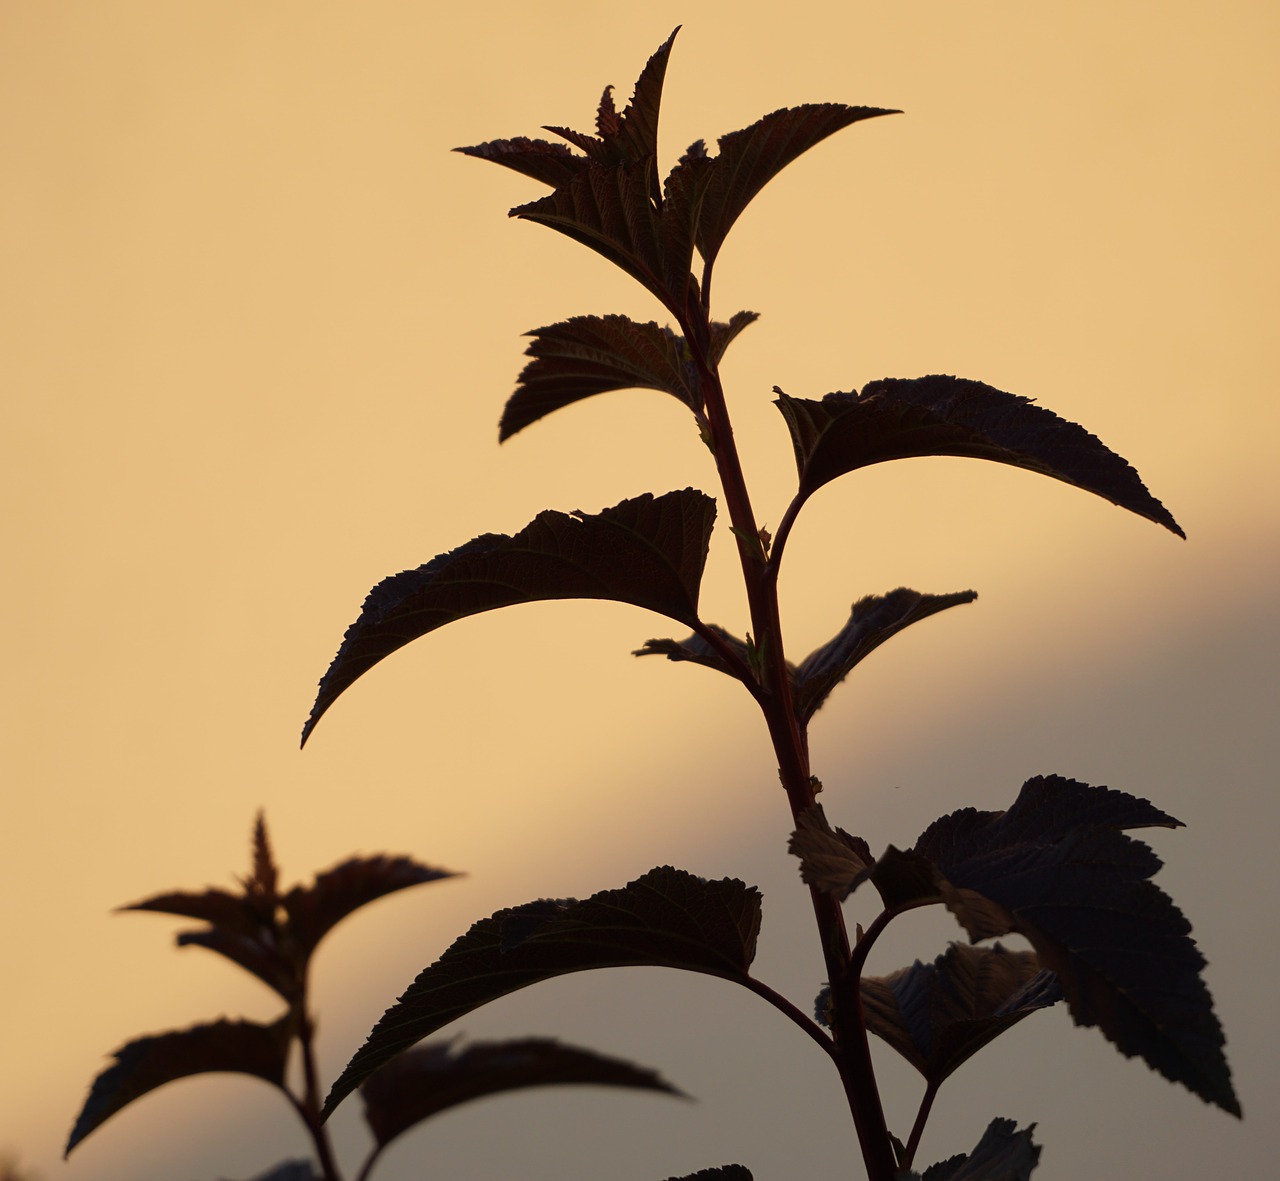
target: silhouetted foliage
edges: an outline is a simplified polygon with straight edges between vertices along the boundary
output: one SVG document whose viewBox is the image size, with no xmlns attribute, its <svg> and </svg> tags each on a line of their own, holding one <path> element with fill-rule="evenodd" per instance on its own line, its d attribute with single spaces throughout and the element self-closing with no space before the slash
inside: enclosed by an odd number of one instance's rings
<svg viewBox="0 0 1280 1181">
<path fill-rule="evenodd" d="M 1182 530 L 1129 464 L 1084 429 L 1021 397 L 954 375 L 872 380 L 856 391 L 807 400 L 775 391 L 794 451 L 798 481 L 774 535 L 759 527 L 741 469 L 718 365 L 755 312 L 711 318 L 711 272 L 729 232 L 759 190 L 801 154 L 841 129 L 893 111 L 828 103 L 781 109 L 718 139 L 715 156 L 698 140 L 663 178 L 657 164 L 659 112 L 674 32 L 648 62 L 622 112 L 606 88 L 591 133 L 548 126 L 561 143 L 516 136 L 459 149 L 551 188 L 510 213 L 579 241 L 632 276 L 675 318 L 672 326 L 615 315 L 580 315 L 530 332 L 527 362 L 500 418 L 500 440 L 585 397 L 638 387 L 668 394 L 689 411 L 712 457 L 746 592 L 750 627 L 740 634 L 699 616 L 699 590 L 718 505 L 694 488 L 635 497 L 596 513 L 545 511 L 516 535 L 485 534 L 374 586 L 321 682 L 302 740 L 344 691 L 386 655 L 454 620 L 523 602 L 571 598 L 611 600 L 657 613 L 693 630 L 685 640 L 651 639 L 635 652 L 708 667 L 741 683 L 762 711 L 789 807 L 790 846 L 810 895 L 827 977 L 813 1019 L 750 973 L 762 914 L 759 891 L 734 879 L 707 881 L 666 865 L 587 899 L 537 900 L 478 921 L 392 1003 L 321 1103 L 312 1057 L 306 969 L 317 944 L 336 922 L 380 895 L 449 876 L 403 857 L 355 858 L 282 895 L 262 821 L 255 830 L 253 868 L 238 890 L 163 894 L 130 908 L 177 914 L 206 924 L 178 938 L 225 956 L 278 992 L 288 1007 L 275 1024 L 223 1021 L 129 1042 L 96 1080 L 68 1148 L 124 1106 L 168 1080 L 203 1071 L 237 1070 L 284 1090 L 312 1133 L 317 1162 L 284 1162 L 259 1181 L 339 1180 L 322 1119 L 358 1087 L 375 1143 L 359 1181 L 389 1142 L 433 1114 L 475 1097 L 533 1085 L 590 1083 L 680 1094 L 649 1069 L 550 1041 L 417 1044 L 466 1013 L 512 992 L 565 973 L 644 964 L 705 973 L 755 992 L 806 1032 L 838 1069 L 869 1181 L 1026 1181 L 1041 1151 L 1011 1120 L 993 1119 L 973 1151 L 913 1172 L 934 1095 L 958 1068 L 1015 1023 L 1063 998 L 1076 1024 L 1097 1027 L 1116 1047 L 1227 1112 L 1240 1115 L 1197 950 L 1181 912 L 1151 881 L 1161 862 L 1128 830 L 1179 823 L 1144 799 L 1055 775 L 1030 777 L 1007 811 L 958 810 L 933 822 L 912 846 L 874 856 L 867 841 L 828 822 L 810 764 L 807 729 L 815 713 L 864 657 L 909 625 L 977 598 L 972 590 L 930 595 L 905 588 L 855 599 L 847 624 L 797 665 L 786 658 L 777 584 L 788 539 L 804 505 L 821 486 L 873 464 L 917 456 L 963 456 L 1000 462 L 1084 489 L 1182 536 Z M 882 977 L 862 970 L 879 934 L 907 909 L 946 906 L 972 941 Z M 869 1032 L 884 1040 L 924 1077 L 925 1093 L 906 1142 L 889 1132 L 867 1043 Z M 850 936 L 841 907 L 865 882 L 876 913 Z M 735 1163 L 669 1181 L 750 1181 L 750 1171 Z M 291 1092 L 285 1077 L 289 1047 L 300 1044 L 306 1086 Z M 1030 951 L 983 942 L 1009 933 L 1026 937 Z"/>
</svg>

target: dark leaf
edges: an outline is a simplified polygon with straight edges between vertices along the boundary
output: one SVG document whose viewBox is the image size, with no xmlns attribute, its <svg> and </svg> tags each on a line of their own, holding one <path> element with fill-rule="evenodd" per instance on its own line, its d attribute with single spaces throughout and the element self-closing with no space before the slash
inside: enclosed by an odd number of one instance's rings
<svg viewBox="0 0 1280 1181">
<path fill-rule="evenodd" d="M 477 1042 L 459 1050 L 452 1041 L 414 1048 L 395 1057 L 367 1078 L 360 1088 L 365 1117 L 380 1148 L 411 1127 L 441 1111 L 481 1097 L 522 1088 L 560 1084 L 620 1086 L 682 1094 L 655 1072 L 625 1061 L 543 1039 L 528 1039 L 497 1042 Z"/>
<path fill-rule="evenodd" d="M 294 945 L 305 955 L 309 955 L 328 931 L 345 917 L 361 907 L 382 897 L 408 887 L 458 876 L 451 872 L 425 866 L 408 857 L 378 856 L 352 858 L 318 875 L 311 886 L 293 888 L 281 901 L 288 918 L 288 931 Z"/>
<path fill-rule="evenodd" d="M 808 721 L 832 691 L 864 657 L 885 641 L 911 624 L 950 607 L 975 601 L 976 592 L 966 591 L 943 595 L 922 594 L 902 587 L 883 596 L 866 596 L 853 605 L 849 621 L 832 639 L 805 658 L 796 670 L 794 699 L 797 715 L 804 721 Z"/>
<path fill-rule="evenodd" d="M 1014 1120 L 994 1119 L 974 1150 L 969 1156 L 958 1156 L 931 1166 L 924 1174 L 923 1181 L 1027 1181 L 1039 1158 L 1040 1148 L 1030 1140 L 1035 1124 L 1016 1132 Z"/>
<path fill-rule="evenodd" d="M 319 1175 L 315 1173 L 312 1161 L 302 1159 L 282 1162 L 265 1172 L 258 1175 L 250 1181 L 320 1181 Z"/>
<path fill-rule="evenodd" d="M 1184 536 L 1169 512 L 1148 492 L 1135 470 L 1089 432 L 1020 396 L 1006 393 L 975 381 L 946 376 L 929 376 L 910 380 L 888 379 L 868 383 L 860 393 L 832 393 L 820 401 L 791 398 L 778 389 L 777 403 L 790 428 L 800 479 L 799 495 L 804 498 L 838 476 L 878 462 L 918 456 L 965 456 L 1005 463 L 1054 478 L 1094 493 Z"/>
<path fill-rule="evenodd" d="M 700 205 L 696 245 L 706 264 L 711 266 L 732 224 L 767 182 L 802 153 L 836 131 L 864 119 L 898 112 L 881 109 L 830 104 L 809 104 L 772 112 L 748 127 L 718 138 L 718 155 L 710 160 L 710 173 Z"/>
<path fill-rule="evenodd" d="M 692 662 L 721 672 L 740 680 L 747 676 L 749 667 L 748 647 L 745 642 L 716 625 L 706 625 L 708 630 L 715 633 L 724 644 L 736 654 L 740 662 L 736 667 L 728 662 L 717 649 L 702 636 L 696 633 L 679 642 L 668 639 L 654 639 L 646 641 L 642 648 L 632 652 L 634 656 L 663 655 L 673 662 Z"/>
<path fill-rule="evenodd" d="M 462 154 L 498 163 L 555 188 L 567 183 L 587 168 L 588 162 L 586 158 L 574 155 L 565 145 L 519 137 L 453 149 Z"/>
<path fill-rule="evenodd" d="M 733 1164 L 724 1166 L 705 1169 L 692 1174 L 679 1177 L 668 1178 L 668 1181 L 753 1181 L 753 1176 L 749 1170 L 740 1165 Z"/>
<path fill-rule="evenodd" d="M 655 205 L 650 192 L 652 161 L 604 166 L 592 161 L 586 169 L 545 197 L 510 210 L 511 215 L 548 226 L 589 247 L 625 271 L 658 297 L 679 320 L 684 320 L 687 308 L 697 301 L 696 285 L 690 273 L 693 240 L 691 200 L 673 201 L 661 208 Z"/>
<path fill-rule="evenodd" d="M 217 889 L 210 889 L 200 893 L 176 892 L 160 895 L 119 908 L 124 911 L 146 911 L 170 914 L 201 920 L 221 929 L 255 935 L 261 926 L 259 919 L 247 908 L 244 896 Z"/>
<path fill-rule="evenodd" d="M 654 322 L 639 323 L 621 315 L 582 316 L 530 332 L 533 341 L 525 351 L 532 359 L 519 375 L 517 388 L 506 404 L 500 426 L 500 441 L 504 441 L 533 422 L 566 405 L 603 392 L 633 388 L 647 388 L 669 393 L 696 413 L 702 410 L 703 396 L 685 338 Z M 713 359 L 718 361 L 730 341 L 757 316 L 753 312 L 740 312 L 728 323 L 712 323 Z"/>
<path fill-rule="evenodd" d="M 859 884 L 869 876 L 875 861 L 865 840 L 850 835 L 842 829 L 832 829 L 821 805 L 814 804 L 797 816 L 797 828 L 790 838 L 788 850 L 801 860 L 800 872 L 803 882 L 843 899 Z"/>
<path fill-rule="evenodd" d="M 176 940 L 179 947 L 194 946 L 203 947 L 225 957 L 264 982 L 284 999 L 291 1003 L 301 995 L 306 961 L 290 954 L 274 931 L 265 928 L 253 935 L 245 935 L 218 926 L 204 929 L 179 933 Z"/>
<path fill-rule="evenodd" d="M 303 741 L 336 698 L 369 668 L 404 645 L 454 620 L 512 604 L 553 599 L 584 598 L 627 602 L 694 626 L 699 587 L 715 513 L 715 502 L 701 492 L 687 489 L 657 497 L 645 494 L 593 515 L 545 511 L 516 536 L 486 534 L 411 571 L 389 577 L 373 589 L 321 682 L 315 705 L 303 731 Z"/>
<path fill-rule="evenodd" d="M 710 882 L 667 866 L 651 871 L 621 889 L 601 892 L 581 902 L 537 903 L 500 912 L 477 923 L 417 978 L 395 1004 L 386 1012 L 333 1087 L 325 1106 L 327 1113 L 383 1063 L 460 1016 L 488 1002 L 539 981 L 567 973 L 596 968 L 651 965 L 696 971 L 740 982 L 745 980 L 754 953 L 760 918 L 759 892 L 733 879 Z"/>
<path fill-rule="evenodd" d="M 291 1027 L 287 1018 L 269 1026 L 249 1022 L 223 1020 L 178 1031 L 136 1039 L 114 1052 L 115 1062 L 96 1078 L 65 1147 L 67 1154 L 101 1124 L 136 1099 L 169 1082 L 199 1073 L 232 1072 L 253 1075 L 283 1089 Z"/>
<path fill-rule="evenodd" d="M 1062 998 L 1052 973 L 1043 971 L 1034 952 L 1006 950 L 998 943 L 991 948 L 954 944 L 931 964 L 917 963 L 884 977 L 864 977 L 860 983 L 867 1028 L 890 1044 L 935 1087 L 971 1056 L 1025 1016 Z"/>
<path fill-rule="evenodd" d="M 1144 800 L 1108 789 L 1052 776 L 1029 779 L 1008 812 L 958 811 L 935 822 L 917 841 L 914 852 L 932 862 L 939 894 L 974 940 L 1018 931 L 1033 944 L 1043 965 L 1056 973 L 1076 1024 L 1098 1027 L 1126 1056 L 1138 1055 L 1158 1072 L 1235 1115 L 1240 1113 L 1223 1050 L 1224 1038 L 1199 972 L 1205 962 L 1189 935 L 1189 924 L 1170 899 L 1149 880 L 1161 864 L 1150 848 L 1120 830 L 1149 826 L 1175 827 L 1179 823 Z"/>
</svg>

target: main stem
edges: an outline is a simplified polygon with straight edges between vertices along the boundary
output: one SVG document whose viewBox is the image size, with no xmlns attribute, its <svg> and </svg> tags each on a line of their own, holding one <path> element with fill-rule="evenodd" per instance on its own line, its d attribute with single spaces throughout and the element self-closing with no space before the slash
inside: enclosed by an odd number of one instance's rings
<svg viewBox="0 0 1280 1181">
<path fill-rule="evenodd" d="M 780 777 L 789 800 L 793 821 L 815 802 L 806 736 L 795 713 L 785 659 L 776 588 L 751 505 L 718 373 L 703 350 L 693 345 L 702 383 L 711 443 L 726 504 L 734 530 L 746 589 L 762 692 L 757 695 L 778 760 Z M 839 902 L 811 885 L 810 895 L 831 989 L 837 1067 L 847 1095 L 869 1181 L 893 1181 L 897 1168 L 874 1075 L 862 1012 L 858 975 L 850 970 L 851 947 Z M 706 332 L 693 333 L 684 324 L 687 341 L 707 340 Z"/>
</svg>

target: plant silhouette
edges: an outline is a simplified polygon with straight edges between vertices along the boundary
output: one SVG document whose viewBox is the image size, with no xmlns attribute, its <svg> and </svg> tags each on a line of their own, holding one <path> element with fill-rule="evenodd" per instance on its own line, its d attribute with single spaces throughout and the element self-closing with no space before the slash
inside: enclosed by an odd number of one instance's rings
<svg viewBox="0 0 1280 1181">
<path fill-rule="evenodd" d="M 699 665 L 737 681 L 760 708 L 787 801 L 786 830 L 810 902 L 827 977 L 812 1008 L 799 1006 L 751 974 L 762 910 L 759 891 L 735 879 L 708 881 L 666 865 L 585 899 L 540 900 L 476 922 L 391 1005 L 321 1103 L 310 1047 L 314 1021 L 305 1007 L 308 956 L 332 924 L 375 896 L 450 876 L 403 858 L 358 859 L 280 895 L 262 821 L 256 828 L 254 866 L 240 893 L 166 894 L 133 907 L 184 915 L 207 924 L 178 941 L 209 947 L 261 979 L 287 1003 L 273 1026 L 225 1021 L 127 1044 L 94 1085 L 69 1148 L 134 1098 L 171 1079 L 206 1070 L 240 1070 L 283 1088 L 314 1138 L 317 1162 L 288 1162 L 263 1177 L 338 1177 L 322 1119 L 359 1088 L 375 1143 L 361 1178 L 390 1139 L 446 1106 L 480 1094 L 552 1082 L 593 1082 L 675 1092 L 651 1070 L 556 1044 L 530 1041 L 465 1049 L 419 1042 L 484 1004 L 556 975 L 619 966 L 659 966 L 709 974 L 757 993 L 825 1052 L 845 1093 L 869 1181 L 998 1181 L 1029 1176 L 1040 1154 L 1028 1129 L 994 1118 L 969 1153 L 918 1170 L 918 1149 L 937 1090 L 971 1057 L 1015 1023 L 1061 999 L 1077 1025 L 1096 1027 L 1118 1049 L 1232 1115 L 1240 1113 L 1189 923 L 1153 881 L 1160 860 L 1132 831 L 1180 824 L 1153 804 L 1122 791 L 1049 773 L 1011 786 L 1006 810 L 960 809 L 938 819 L 914 840 L 875 856 L 867 842 L 828 821 L 808 752 L 808 723 L 865 655 L 908 626 L 977 598 L 972 590 L 926 593 L 904 588 L 858 598 L 844 627 L 799 662 L 788 659 L 776 585 L 793 527 L 808 500 L 826 484 L 877 463 L 917 456 L 960 456 L 999 462 L 1079 487 L 1183 537 L 1182 530 L 1129 464 L 1087 431 L 1020 396 L 946 374 L 870 381 L 857 390 L 804 399 L 773 388 L 797 467 L 796 489 L 773 534 L 760 527 L 742 471 L 718 365 L 756 312 L 712 318 L 712 274 L 727 237 L 756 194 L 796 157 L 847 126 L 898 112 L 826 102 L 781 109 L 719 139 L 715 153 L 694 142 L 665 177 L 658 172 L 658 113 L 675 32 L 648 60 L 623 111 L 605 89 L 590 133 L 548 126 L 559 142 L 515 136 L 457 150 L 516 171 L 551 191 L 510 211 L 585 245 L 628 274 L 660 303 L 674 327 L 615 314 L 578 316 L 529 332 L 528 360 L 500 417 L 500 441 L 577 401 L 614 390 L 643 387 L 674 396 L 688 411 L 713 460 L 720 500 L 692 488 L 635 497 L 595 513 L 545 511 L 516 534 L 485 534 L 374 586 L 321 682 L 302 742 L 345 691 L 389 653 L 459 618 L 531 601 L 580 598 L 619 601 L 663 616 L 691 634 L 647 640 L 635 653 Z M 866 956 L 894 918 L 922 906 L 946 907 L 969 940 L 884 977 L 865 975 Z M 718 511 L 723 510 L 739 561 L 749 618 L 741 634 L 701 617 L 698 593 Z M 890 1133 L 869 1051 L 868 1034 L 879 1036 L 923 1076 L 923 1099 L 903 1138 Z M 305 1084 L 295 1092 L 285 1084 L 287 1047 L 300 1044 Z M 872 904 L 868 922 L 849 931 L 841 905 L 853 895 Z M 751 1178 L 742 1164 L 705 1169 L 694 1177 Z M 1031 950 L 1011 950 L 993 939 L 1021 935 Z"/>
</svg>

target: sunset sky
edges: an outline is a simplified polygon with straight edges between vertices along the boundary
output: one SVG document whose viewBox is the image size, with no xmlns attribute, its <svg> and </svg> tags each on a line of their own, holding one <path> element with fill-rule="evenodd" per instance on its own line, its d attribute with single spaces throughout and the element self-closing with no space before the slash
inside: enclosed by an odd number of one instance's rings
<svg viewBox="0 0 1280 1181">
<path fill-rule="evenodd" d="M 585 312 L 662 319 L 657 301 L 587 249 L 505 213 L 543 188 L 449 149 L 562 124 L 588 129 L 606 83 L 623 105 L 646 58 L 680 24 L 664 91 L 660 165 L 782 106 L 828 100 L 904 110 L 842 131 L 781 173 L 734 227 L 717 268 L 715 315 L 757 310 L 723 369 L 758 518 L 775 525 L 795 486 L 790 446 L 771 389 L 811 398 L 881 378 L 953 373 L 1036 399 L 1127 457 L 1188 533 L 1187 542 L 1094 496 L 1003 466 L 946 458 L 883 464 L 820 491 L 794 531 L 782 588 L 790 655 L 797 660 L 844 624 L 852 600 L 903 585 L 934 593 L 975 588 L 979 601 L 908 630 L 869 659 L 814 720 L 811 743 L 829 817 L 883 850 L 958 807 L 1006 808 L 1029 775 L 1057 773 L 1149 798 L 1188 827 L 1146 835 L 1167 864 L 1157 879 L 1193 921 L 1247 1119 L 1237 1123 L 1051 1011 L 1021 1024 L 942 1089 L 919 1163 L 970 1149 L 994 1115 L 1038 1124 L 1039 1180 L 1247 1176 L 1272 1156 L 1280 1055 L 1274 908 L 1280 504 L 1276 480 L 1280 13 L 1265 2 L 981 2 L 452 5 L 386 0 L 7 0 L 0 4 L 0 329 L 7 659 L 4 736 L 0 1149 L 49 1181 L 247 1179 L 307 1147 L 286 1106 L 257 1081 L 225 1075 L 184 1080 L 140 1100 L 60 1161 L 68 1128 L 109 1051 L 137 1036 L 227 1016 L 274 1019 L 273 995 L 214 956 L 172 947 L 178 921 L 110 911 L 159 891 L 232 885 L 261 807 L 288 883 L 357 853 L 400 852 L 467 875 L 374 904 L 329 936 L 315 966 L 323 1071 L 333 1079 L 388 1003 L 472 921 L 534 897 L 585 897 L 662 864 L 758 884 L 766 900 L 756 974 L 807 1009 L 824 976 L 763 727 L 742 688 L 705 670 L 627 654 L 678 625 L 617 603 L 544 603 L 464 620 L 397 653 L 349 690 L 298 752 L 315 686 L 372 584 L 485 532 L 516 532 L 543 508 L 596 510 L 645 491 L 715 487 L 715 472 L 685 411 L 649 390 L 594 397 L 497 446 L 497 420 L 524 360 L 522 332 Z M 754 996 L 706 978 L 627 969 L 540 984 L 458 1023 L 468 1037 L 550 1035 L 654 1066 L 699 1101 L 561 1089 L 485 1101 L 428 1123 L 390 1150 L 376 1178 L 654 1181 L 737 1160 L 762 1180 L 861 1176 L 849 1115 L 828 1062 Z M 871 960 L 876 973 L 939 954 L 961 929 L 933 913 L 905 918 Z M 720 527 L 702 592 L 703 617 L 742 633 L 747 619 L 727 529 Z M 891 1127 L 906 1137 L 921 1087 L 885 1049 L 884 1092 Z M 358 1163 L 367 1143 L 353 1102 L 335 1120 L 343 1161 Z M 875 913 L 855 895 L 849 923 Z"/>
</svg>

